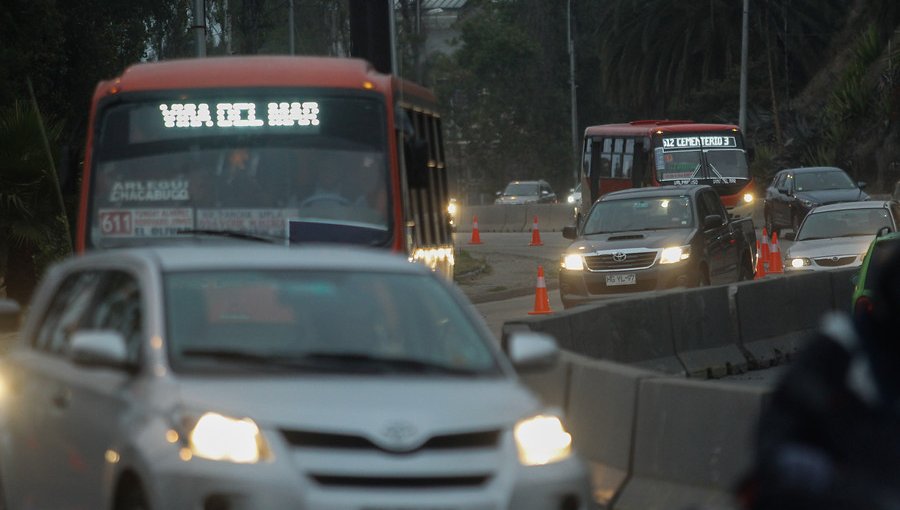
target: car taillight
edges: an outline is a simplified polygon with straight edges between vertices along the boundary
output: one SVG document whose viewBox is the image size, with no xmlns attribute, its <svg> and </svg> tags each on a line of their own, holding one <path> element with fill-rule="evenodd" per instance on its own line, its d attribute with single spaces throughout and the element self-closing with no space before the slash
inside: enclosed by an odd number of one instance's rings
<svg viewBox="0 0 900 510">
<path fill-rule="evenodd" d="M 871 314 L 873 310 L 873 303 L 871 299 L 867 296 L 860 296 L 856 301 L 854 307 L 854 313 L 856 317 L 862 317 L 867 316 Z"/>
</svg>

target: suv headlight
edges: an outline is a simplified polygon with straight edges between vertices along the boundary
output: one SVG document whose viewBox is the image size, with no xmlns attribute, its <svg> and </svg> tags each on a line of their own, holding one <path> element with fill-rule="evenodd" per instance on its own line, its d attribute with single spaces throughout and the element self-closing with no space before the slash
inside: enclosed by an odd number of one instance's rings
<svg viewBox="0 0 900 510">
<path fill-rule="evenodd" d="M 564 269 L 574 271 L 582 271 L 584 268 L 584 264 L 582 255 L 578 254 L 565 254 L 561 264 Z"/>
<path fill-rule="evenodd" d="M 671 247 L 663 249 L 660 255 L 660 264 L 670 264 L 682 261 L 688 259 L 690 256 L 690 246 L 683 246 L 679 247 Z"/>
<path fill-rule="evenodd" d="M 514 435 L 518 451 L 518 456 L 521 463 L 526 466 L 533 466 L 544 465 L 564 460 L 571 455 L 571 449 L 572 437 L 565 429 L 561 421 L 558 417 L 550 415 L 538 415 L 518 422 L 514 428 Z"/>
<path fill-rule="evenodd" d="M 238 419 L 224 416 L 218 413 L 206 412 L 192 423 L 186 419 L 185 423 L 187 432 L 185 439 L 187 443 L 186 447 L 191 455 L 210 460 L 250 464 L 256 463 L 269 457 L 269 450 L 259 428 L 253 420 L 249 418 Z"/>
</svg>

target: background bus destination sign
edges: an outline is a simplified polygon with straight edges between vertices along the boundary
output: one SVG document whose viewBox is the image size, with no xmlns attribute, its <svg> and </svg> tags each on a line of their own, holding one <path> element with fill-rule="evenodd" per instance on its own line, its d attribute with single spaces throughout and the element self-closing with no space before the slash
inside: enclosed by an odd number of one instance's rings
<svg viewBox="0 0 900 510">
<path fill-rule="evenodd" d="M 220 102 L 213 105 L 209 103 L 166 103 L 158 105 L 165 128 L 245 127 L 282 126 L 286 127 L 297 126 L 308 126 L 313 127 L 319 125 L 319 103 L 312 101 L 299 102 L 301 101 L 287 102 L 268 102 L 264 107 L 258 108 L 255 102 Z"/>
<path fill-rule="evenodd" d="M 679 136 L 677 137 L 666 137 L 662 138 L 662 145 L 664 149 L 676 149 L 703 148 L 737 148 L 736 139 L 734 136 Z"/>
</svg>

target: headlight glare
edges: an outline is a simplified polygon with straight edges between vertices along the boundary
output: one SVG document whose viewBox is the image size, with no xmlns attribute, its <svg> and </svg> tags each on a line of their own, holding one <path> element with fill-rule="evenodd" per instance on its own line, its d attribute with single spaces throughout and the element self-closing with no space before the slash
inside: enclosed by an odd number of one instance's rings
<svg viewBox="0 0 900 510">
<path fill-rule="evenodd" d="M 556 416 L 544 415 L 540 415 L 517 422 L 514 428 L 514 435 L 517 446 L 519 459 L 522 464 L 528 466 L 538 466 L 560 461 L 566 459 L 571 453 L 572 436 L 565 429 L 560 419 Z"/>
<path fill-rule="evenodd" d="M 447 210 L 450 215 L 453 216 L 457 213 L 457 204 L 455 203 L 449 203 Z"/>
<path fill-rule="evenodd" d="M 564 269 L 574 271 L 582 271 L 584 268 L 583 257 L 579 254 L 568 254 L 564 256 L 562 265 Z"/>
<path fill-rule="evenodd" d="M 791 258 L 790 263 L 791 267 L 795 268 L 799 268 L 811 265 L 810 259 L 800 257 L 802 258 Z"/>
<path fill-rule="evenodd" d="M 751 203 L 755 200 L 753 194 L 749 193 L 745 193 L 742 198 L 745 203 Z"/>
<path fill-rule="evenodd" d="M 220 414 L 208 412 L 202 415 L 190 431 L 188 437 L 189 447 L 194 456 L 212 460 L 254 464 L 265 456 L 266 448 L 258 426 L 250 418 L 238 419 L 226 417 Z"/>
<path fill-rule="evenodd" d="M 660 256 L 660 264 L 669 264 L 688 259 L 690 255 L 690 246 L 685 246 L 683 247 L 671 247 L 663 249 Z"/>
</svg>

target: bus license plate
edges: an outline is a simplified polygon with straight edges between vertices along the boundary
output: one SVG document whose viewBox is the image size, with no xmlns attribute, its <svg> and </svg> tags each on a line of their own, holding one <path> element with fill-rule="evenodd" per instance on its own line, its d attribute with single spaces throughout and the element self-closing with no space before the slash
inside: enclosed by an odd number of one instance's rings
<svg viewBox="0 0 900 510">
<path fill-rule="evenodd" d="M 636 276 L 633 272 L 629 274 L 622 274 L 606 275 L 606 285 L 611 286 L 632 285 L 636 284 Z"/>
</svg>

